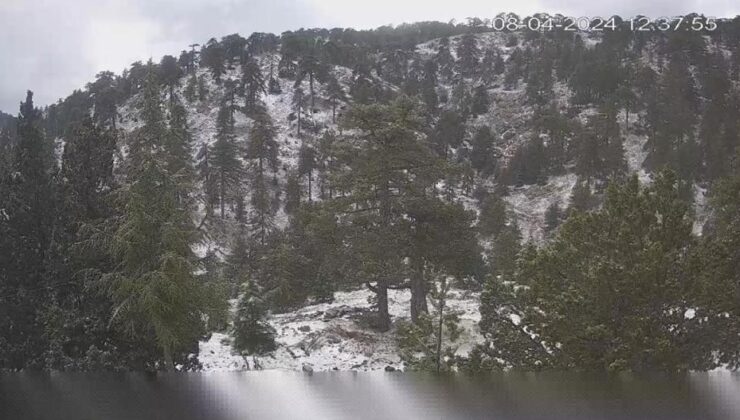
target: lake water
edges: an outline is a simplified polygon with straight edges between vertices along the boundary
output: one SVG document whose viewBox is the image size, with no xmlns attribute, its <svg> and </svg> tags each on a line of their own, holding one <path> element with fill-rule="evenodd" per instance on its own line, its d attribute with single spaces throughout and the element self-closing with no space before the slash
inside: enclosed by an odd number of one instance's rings
<svg viewBox="0 0 740 420">
<path fill-rule="evenodd" d="M 394 372 L 339 372 L 306 374 L 301 372 L 263 371 L 166 374 L 151 376 L 132 374 L 41 374 L 25 373 L 0 375 L 0 419 L 178 419 L 384 419 L 553 419 L 557 420 L 638 419 L 662 420 L 707 419 L 740 419 L 740 375 L 721 372 L 672 377 L 635 378 L 630 376 L 604 377 L 546 374 L 507 374 L 484 378 L 444 377 Z"/>
</svg>

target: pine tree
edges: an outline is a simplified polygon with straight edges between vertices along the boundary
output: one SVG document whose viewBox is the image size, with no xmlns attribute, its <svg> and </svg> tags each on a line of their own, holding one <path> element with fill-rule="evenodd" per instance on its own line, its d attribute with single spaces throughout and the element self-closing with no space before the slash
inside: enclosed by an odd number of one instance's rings
<svg viewBox="0 0 740 420">
<path fill-rule="evenodd" d="M 194 73 L 190 75 L 190 76 L 183 92 L 183 96 L 184 96 L 188 103 L 194 102 L 198 95 L 198 76 Z"/>
<path fill-rule="evenodd" d="M 257 294 L 254 286 L 249 281 L 245 285 L 243 294 L 239 300 L 236 316 L 234 322 L 234 347 L 239 350 L 248 354 L 263 354 L 275 350 L 277 346 L 275 342 L 276 331 L 269 323 L 265 321 L 266 311 L 263 303 Z"/>
<path fill-rule="evenodd" d="M 21 103 L 17 123 L 17 143 L 13 148 L 13 156 L 11 160 L 11 170 L 1 182 L 0 206 L 2 210 L 2 236 L 0 240 L 0 327 L 3 349 L 0 353 L 0 368 L 11 369 L 21 369 L 27 367 L 41 367 L 44 348 L 42 330 L 36 313 L 47 297 L 43 270 L 52 232 L 53 208 L 51 176 L 51 149 L 45 139 L 41 126 L 41 112 L 33 105 L 33 93 L 29 91 L 25 101 Z"/>
<path fill-rule="evenodd" d="M 295 85 L 297 88 L 307 76 L 309 80 L 310 105 L 310 109 L 313 110 L 315 106 L 314 96 L 315 98 L 314 82 L 317 76 L 321 71 L 320 63 L 317 57 L 312 53 L 301 58 L 298 65 L 298 70 Z"/>
<path fill-rule="evenodd" d="M 218 114 L 216 140 L 209 149 L 210 161 L 208 162 L 209 178 L 213 179 L 213 185 L 218 189 L 214 194 L 218 196 L 218 201 L 220 208 L 220 218 L 225 218 L 226 203 L 233 203 L 236 189 L 241 177 L 243 171 L 241 163 L 238 158 L 238 154 L 239 150 L 234 132 L 234 120 L 232 112 L 230 108 L 227 104 L 222 104 Z"/>
<path fill-rule="evenodd" d="M 343 89 L 335 77 L 331 77 L 328 81 L 327 90 L 328 98 L 332 108 L 332 123 L 336 123 L 336 107 L 340 101 L 346 101 L 347 99 Z"/>
<path fill-rule="evenodd" d="M 275 174 L 279 165 L 279 154 L 278 145 L 275 139 L 276 135 L 276 130 L 270 117 L 266 112 L 261 112 L 255 116 L 254 122 L 249 135 L 249 140 L 246 152 L 246 158 L 250 162 L 249 168 L 251 191 L 251 201 L 253 214 L 250 222 L 254 229 L 257 240 L 264 247 L 268 235 L 273 228 L 275 212 L 278 206 L 278 200 L 275 189 L 268 179 L 268 170 Z"/>
<path fill-rule="evenodd" d="M 453 56 L 450 52 L 450 45 L 449 38 L 444 37 L 440 39 L 438 49 L 434 59 L 440 72 L 443 77 L 447 79 L 451 78 L 453 74 L 454 60 Z"/>
<path fill-rule="evenodd" d="M 557 228 L 560 224 L 562 220 L 562 212 L 560 207 L 558 203 L 554 201 L 547 209 L 545 213 L 545 233 L 548 235 L 552 234 Z"/>
<path fill-rule="evenodd" d="M 159 65 L 162 81 L 169 91 L 169 98 L 170 102 L 173 102 L 175 98 L 174 90 L 179 84 L 179 79 L 184 74 L 175 57 L 166 54 L 162 59 Z"/>
<path fill-rule="evenodd" d="M 497 159 L 499 154 L 496 150 L 494 144 L 495 139 L 489 127 L 484 126 L 479 128 L 471 140 L 471 144 L 472 148 L 470 158 L 471 166 L 483 176 L 489 176 L 495 172 Z"/>
<path fill-rule="evenodd" d="M 260 98 L 260 94 L 266 94 L 265 82 L 260 68 L 257 62 L 253 57 L 248 57 L 242 65 L 242 77 L 241 81 L 242 87 L 245 93 L 246 104 L 245 105 L 245 110 L 249 114 L 255 112 L 255 110 Z"/>
<path fill-rule="evenodd" d="M 572 216 L 561 226 L 556 237 L 542 249 L 528 248 L 521 254 L 517 272 L 500 280 L 491 278 L 481 299 L 481 328 L 488 342 L 480 350 L 491 365 L 528 369 L 556 368 L 595 371 L 681 371 L 693 368 L 705 369 L 711 359 L 710 342 L 701 338 L 699 319 L 685 317 L 686 310 L 699 302 L 692 301 L 691 292 L 696 286 L 692 276 L 688 275 L 689 262 L 687 249 L 692 245 L 692 220 L 688 206 L 679 196 L 676 177 L 668 172 L 657 175 L 652 186 L 641 188 L 636 175 L 622 185 L 613 184 L 609 187 L 603 210 Z"/>
<path fill-rule="evenodd" d="M 488 95 L 487 88 L 483 85 L 479 85 L 474 89 L 473 94 L 471 105 L 471 113 L 474 117 L 488 112 L 490 105 L 490 101 Z"/>
<path fill-rule="evenodd" d="M 401 358 L 409 369 L 417 371 L 449 372 L 454 370 L 456 359 L 455 355 L 457 348 L 445 343 L 454 344 L 459 338 L 462 331 L 459 325 L 460 314 L 445 307 L 451 285 L 443 276 L 439 283 L 436 283 L 431 294 L 434 304 L 432 313 L 423 315 L 416 323 L 402 323 L 398 328 L 396 334 Z"/>
<path fill-rule="evenodd" d="M 225 67 L 226 53 L 222 45 L 217 40 L 212 38 L 208 42 L 201 50 L 201 65 L 210 69 L 212 75 L 217 84 L 221 84 L 221 78 L 225 71 Z"/>
<path fill-rule="evenodd" d="M 160 94 L 151 63 L 150 72 L 145 89 L 141 118 L 145 122 L 135 135 L 130 152 L 126 186 L 121 195 L 122 213 L 110 242 L 110 252 L 115 261 L 115 271 L 104 274 L 102 281 L 116 307 L 111 318 L 122 328 L 136 333 L 146 332 L 152 334 L 161 350 L 164 361 L 164 369 L 174 368 L 175 357 L 187 353 L 203 331 L 203 316 L 209 307 L 208 292 L 194 277 L 192 245 L 196 236 L 189 212 L 178 200 L 178 187 L 183 187 L 175 182 L 165 166 L 167 129 L 164 120 Z"/>
<path fill-rule="evenodd" d="M 496 237 L 505 228 L 507 220 L 506 203 L 498 194 L 487 194 L 483 199 L 480 205 L 480 212 L 478 222 L 478 230 L 483 236 Z"/>
<path fill-rule="evenodd" d="M 420 218 L 423 208 L 415 198 L 429 201 L 434 184 L 444 177 L 443 162 L 434 152 L 429 141 L 421 135 L 421 121 L 418 104 L 408 98 L 402 97 L 387 105 L 357 106 L 350 111 L 345 121 L 346 127 L 358 133 L 353 141 L 344 143 L 341 158 L 347 165 L 336 175 L 336 184 L 343 194 L 334 200 L 341 215 L 345 215 L 352 240 L 349 246 L 350 267 L 356 267 L 358 277 L 376 294 L 378 311 L 378 328 L 386 331 L 390 326 L 390 317 L 388 311 L 388 289 L 402 283 L 404 254 L 412 256 L 413 249 L 405 244 L 408 237 L 406 230 L 418 226 L 411 214 L 416 213 Z M 417 302 L 425 300 L 425 291 L 423 287 L 411 288 Z M 417 257 L 423 258 L 426 251 L 416 248 Z"/>
<path fill-rule="evenodd" d="M 458 60 L 457 64 L 460 69 L 460 73 L 469 77 L 476 73 L 480 58 L 480 51 L 477 45 L 477 41 L 474 34 L 468 33 L 461 37 L 460 42 L 457 48 L 457 52 Z"/>
<path fill-rule="evenodd" d="M 738 269 L 740 242 L 740 179 L 736 166 L 734 175 L 718 181 L 713 188 L 711 201 L 716 212 L 711 227 L 704 229 L 701 245 L 695 252 L 700 282 L 699 296 L 702 303 L 695 308 L 695 318 L 705 318 L 708 329 L 707 341 L 712 343 L 712 348 L 716 353 L 718 363 L 734 370 L 740 365 L 740 355 L 738 351 L 740 324 L 740 311 L 738 311 Z"/>
</svg>

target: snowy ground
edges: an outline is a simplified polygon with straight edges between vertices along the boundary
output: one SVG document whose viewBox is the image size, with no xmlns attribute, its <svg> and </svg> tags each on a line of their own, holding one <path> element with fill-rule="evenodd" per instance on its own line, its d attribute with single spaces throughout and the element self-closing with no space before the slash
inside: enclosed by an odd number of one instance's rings
<svg viewBox="0 0 740 420">
<path fill-rule="evenodd" d="M 307 306 L 294 312 L 271 315 L 269 321 L 277 332 L 278 350 L 260 357 L 235 355 L 231 345 L 231 336 L 223 333 L 214 333 L 208 341 L 201 342 L 199 358 L 205 371 L 231 371 L 259 369 L 301 370 L 306 365 L 317 371 L 342 370 L 380 370 L 390 366 L 396 369 L 404 369 L 397 352 L 394 331 L 379 333 L 362 326 L 359 322 L 359 315 L 370 307 L 369 299 L 373 294 L 365 289 L 356 291 L 335 293 L 335 302 Z M 460 290 L 452 290 L 448 301 L 449 309 L 461 311 L 460 322 L 463 333 L 457 342 L 458 354 L 467 354 L 475 344 L 482 341 L 478 328 L 479 314 L 479 294 Z M 408 316 L 410 294 L 408 290 L 400 291 L 390 290 L 389 295 L 389 309 L 394 322 Z"/>
</svg>

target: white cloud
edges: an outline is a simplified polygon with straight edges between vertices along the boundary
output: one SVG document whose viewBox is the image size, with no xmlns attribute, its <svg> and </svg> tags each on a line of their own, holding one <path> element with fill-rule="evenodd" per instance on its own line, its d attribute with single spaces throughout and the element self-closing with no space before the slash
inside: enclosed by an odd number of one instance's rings
<svg viewBox="0 0 740 420">
<path fill-rule="evenodd" d="M 622 14 L 631 15 L 638 13 L 655 16 L 701 11 L 709 15 L 730 16 L 740 13 L 740 4 L 735 0 L 624 0 L 618 4 L 584 0 L 453 0 L 210 0 L 0 0 L 0 110 L 16 113 L 18 101 L 24 98 L 26 89 L 35 90 L 38 104 L 48 104 L 82 86 L 102 70 L 120 71 L 135 60 L 159 59 L 164 54 L 176 54 L 193 42 L 203 43 L 212 37 L 219 37 L 236 32 L 246 36 L 255 31 L 279 33 L 285 30 L 307 27 L 347 27 L 368 28 L 382 25 L 425 20 L 460 20 L 470 16 L 491 17 L 502 11 L 513 11 L 523 15 L 538 11 L 560 12 L 577 16 Z"/>
</svg>

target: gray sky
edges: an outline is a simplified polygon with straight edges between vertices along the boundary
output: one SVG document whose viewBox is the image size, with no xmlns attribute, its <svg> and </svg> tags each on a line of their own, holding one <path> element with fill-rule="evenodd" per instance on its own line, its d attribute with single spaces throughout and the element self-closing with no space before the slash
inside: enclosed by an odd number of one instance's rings
<svg viewBox="0 0 740 420">
<path fill-rule="evenodd" d="M 732 0 L 623 0 L 607 6 L 600 0 L 263 0 L 0 0 L 0 110 L 15 114 L 27 88 L 33 90 L 38 105 L 49 104 L 83 86 L 99 71 L 110 70 L 119 73 L 134 61 L 160 57 L 165 54 L 177 54 L 189 44 L 237 32 L 245 36 L 256 31 L 277 33 L 303 27 L 344 27 L 367 28 L 413 21 L 463 19 L 470 16 L 492 17 L 501 12 L 510 11 L 525 15 L 540 11 L 576 16 L 620 15 L 627 16 L 642 14 L 653 17 L 682 14 L 694 11 L 711 16 L 725 17 L 740 14 L 740 2 Z"/>
</svg>

